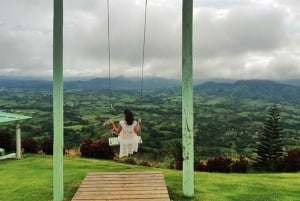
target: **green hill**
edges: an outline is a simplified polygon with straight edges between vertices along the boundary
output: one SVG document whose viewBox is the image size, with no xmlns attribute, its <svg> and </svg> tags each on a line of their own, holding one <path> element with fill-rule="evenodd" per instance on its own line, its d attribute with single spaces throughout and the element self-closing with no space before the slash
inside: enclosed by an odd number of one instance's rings
<svg viewBox="0 0 300 201">
<path fill-rule="evenodd" d="M 268 80 L 240 80 L 233 83 L 221 83 L 209 82 L 199 85 L 195 86 L 196 93 L 203 92 L 209 95 L 212 95 L 220 97 L 228 97 L 235 98 L 240 100 L 244 99 L 248 99 L 264 101 L 279 103 L 290 103 L 299 105 L 300 95 L 300 87 L 281 83 Z"/>
<path fill-rule="evenodd" d="M 148 171 L 162 171 L 165 177 L 171 199 L 175 201 L 193 200 L 198 201 L 300 201 L 300 174 L 286 174 L 288 173 L 280 174 L 233 174 L 205 173 L 195 172 L 195 196 L 192 200 L 182 197 L 182 172 L 180 171 L 143 167 L 119 163 L 108 161 L 66 157 L 64 160 L 64 177 L 65 201 L 70 200 L 81 182 L 87 173 L 92 172 Z M 0 161 L 0 201 L 43 201 L 52 200 L 52 157 L 41 155 L 29 155 L 20 160 L 12 160 Z"/>
</svg>

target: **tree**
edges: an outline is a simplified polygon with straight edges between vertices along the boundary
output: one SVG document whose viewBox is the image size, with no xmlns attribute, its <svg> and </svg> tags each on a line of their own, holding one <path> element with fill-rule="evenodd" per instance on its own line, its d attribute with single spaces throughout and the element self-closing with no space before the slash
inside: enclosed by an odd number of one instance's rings
<svg viewBox="0 0 300 201">
<path fill-rule="evenodd" d="M 10 152 L 13 151 L 13 140 L 12 136 L 8 133 L 1 131 L 0 132 L 0 148 L 4 148 L 6 152 Z"/>
<path fill-rule="evenodd" d="M 255 167 L 261 170 L 263 170 L 271 171 L 275 170 L 276 161 L 283 155 L 283 139 L 282 128 L 279 121 L 280 120 L 280 116 L 278 108 L 276 105 L 272 105 L 268 113 L 268 117 L 265 123 L 264 124 L 263 131 L 261 135 L 258 139 L 258 146 L 256 151 L 257 155 Z"/>
</svg>

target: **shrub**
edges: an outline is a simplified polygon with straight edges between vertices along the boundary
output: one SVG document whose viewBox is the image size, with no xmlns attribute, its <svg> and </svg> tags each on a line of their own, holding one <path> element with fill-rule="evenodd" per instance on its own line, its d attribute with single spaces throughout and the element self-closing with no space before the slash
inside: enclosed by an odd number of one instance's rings
<svg viewBox="0 0 300 201">
<path fill-rule="evenodd" d="M 41 148 L 44 153 L 48 155 L 53 155 L 53 140 L 51 139 L 47 139 L 41 144 Z"/>
<path fill-rule="evenodd" d="M 4 151 L 6 152 L 10 152 L 14 150 L 13 147 L 14 147 L 13 140 L 12 136 L 9 134 L 5 132 L 0 131 L 0 147 L 6 150 Z"/>
<path fill-rule="evenodd" d="M 91 145 L 93 144 L 93 141 L 89 139 L 85 139 L 81 144 L 80 149 L 81 156 L 89 158 L 92 158 L 93 157 L 93 153 L 92 155 L 93 152 L 92 147 Z"/>
<path fill-rule="evenodd" d="M 299 149 L 296 149 L 288 151 L 288 155 L 284 157 L 285 161 L 286 165 L 287 163 L 286 170 L 288 172 L 295 172 L 300 171 L 300 151 Z"/>
<path fill-rule="evenodd" d="M 300 171 L 300 150 L 298 149 L 294 149 L 289 151 L 288 151 L 287 155 L 279 159 L 276 164 L 276 168 L 278 171 L 295 172 Z"/>
<path fill-rule="evenodd" d="M 231 171 L 231 166 L 232 162 L 233 162 L 231 158 L 227 158 L 223 157 L 219 156 L 221 157 L 216 157 L 212 159 L 208 159 L 207 164 L 207 171 L 212 172 L 222 172 L 227 173 Z"/>
<path fill-rule="evenodd" d="M 31 138 L 26 138 L 28 139 L 24 139 L 22 142 L 22 148 L 23 148 L 25 153 L 37 153 L 38 151 L 38 145 L 37 141 Z"/>
<path fill-rule="evenodd" d="M 137 162 L 136 159 L 131 157 L 128 157 L 124 159 L 124 161 L 125 163 L 134 165 L 138 163 Z"/>
<path fill-rule="evenodd" d="M 198 171 L 207 171 L 207 165 L 203 162 L 199 162 L 195 164 L 195 170 Z"/>
<path fill-rule="evenodd" d="M 94 149 L 94 156 L 95 158 L 104 159 L 113 159 L 115 155 L 113 148 L 109 146 L 108 140 L 100 140 L 98 141 L 93 143 L 92 146 Z"/>
<path fill-rule="evenodd" d="M 138 164 L 138 165 L 142 166 L 151 167 L 152 166 L 150 162 L 146 160 L 141 160 L 143 161 L 139 161 Z"/>
<path fill-rule="evenodd" d="M 183 168 L 183 157 L 182 156 L 177 158 L 176 157 L 176 162 L 175 167 L 176 165 L 176 170 L 182 170 Z"/>
<path fill-rule="evenodd" d="M 87 140 L 84 140 L 80 147 L 81 156 L 90 158 L 107 159 L 113 159 L 115 155 L 114 149 L 111 147 L 109 145 L 107 140 L 103 140 L 95 141 L 95 142 L 89 139 L 85 139 Z"/>
<path fill-rule="evenodd" d="M 248 161 L 244 158 L 246 157 L 240 156 L 239 160 L 234 161 L 231 167 L 232 171 L 233 172 L 242 173 L 246 173 L 248 171 L 249 165 Z"/>
<path fill-rule="evenodd" d="M 183 157 L 182 142 L 179 140 L 175 140 L 177 141 L 173 141 L 170 145 L 169 143 L 169 150 L 171 154 L 174 158 L 175 162 L 175 168 L 178 170 L 182 170 L 183 168 Z"/>
<path fill-rule="evenodd" d="M 171 160 L 169 163 L 169 168 L 171 169 L 175 169 L 175 160 Z"/>
<path fill-rule="evenodd" d="M 276 167 L 276 171 L 283 172 L 284 172 L 286 168 L 285 169 L 286 165 L 285 162 L 284 157 L 280 157 L 276 162 L 275 167 Z"/>
</svg>

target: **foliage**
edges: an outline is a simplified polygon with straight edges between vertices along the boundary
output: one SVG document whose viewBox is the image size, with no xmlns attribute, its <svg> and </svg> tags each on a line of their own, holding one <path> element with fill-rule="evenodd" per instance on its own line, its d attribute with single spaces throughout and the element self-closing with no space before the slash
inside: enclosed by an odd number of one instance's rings
<svg viewBox="0 0 300 201">
<path fill-rule="evenodd" d="M 78 147 L 82 139 L 81 138 L 81 132 L 76 130 L 70 129 L 65 128 L 64 131 L 64 147 L 68 149 Z"/>
<path fill-rule="evenodd" d="M 80 148 L 80 152 L 82 157 L 93 158 L 93 146 L 92 148 L 93 141 L 90 139 L 85 139 L 81 144 Z"/>
<path fill-rule="evenodd" d="M 175 168 L 178 170 L 182 170 L 183 168 L 183 157 L 182 146 L 182 142 L 180 140 L 176 140 L 172 142 L 169 146 L 169 150 L 175 161 Z"/>
<path fill-rule="evenodd" d="M 204 172 L 207 171 L 207 166 L 205 162 L 198 161 L 200 162 L 196 162 L 195 165 L 195 169 L 196 171 L 200 171 Z"/>
<path fill-rule="evenodd" d="M 92 158 L 105 159 L 113 159 L 115 155 L 114 149 L 111 147 L 109 145 L 107 140 L 103 140 L 93 141 L 89 139 L 87 139 L 83 141 L 80 147 L 81 156 L 84 157 Z"/>
<path fill-rule="evenodd" d="M 140 162 L 139 160 L 137 164 L 141 166 L 152 167 L 152 165 L 149 161 L 145 160 L 141 160 Z"/>
<path fill-rule="evenodd" d="M 128 164 L 134 165 L 138 163 L 137 162 L 135 158 L 130 157 L 126 157 L 123 161 Z"/>
<path fill-rule="evenodd" d="M 209 159 L 205 162 L 201 161 L 195 163 L 195 169 L 196 171 L 209 172 L 222 172 L 227 173 L 232 172 L 241 173 L 245 173 L 247 172 L 249 168 L 249 164 L 245 157 L 239 156 L 241 157 L 237 160 L 233 160 L 230 158 L 223 157 L 219 156 L 220 157 L 215 157 L 211 159 Z"/>
<path fill-rule="evenodd" d="M 215 157 L 212 159 L 208 159 L 207 162 L 206 167 L 208 172 L 220 172 L 227 173 L 231 172 L 231 166 L 232 162 L 233 162 L 231 158 L 228 158 L 220 156 L 219 157 Z"/>
<path fill-rule="evenodd" d="M 246 161 L 245 157 L 240 156 L 239 160 L 235 160 L 232 164 L 231 168 L 232 172 L 241 173 L 245 173 L 247 172 L 249 168 L 249 164 L 247 160 Z"/>
<path fill-rule="evenodd" d="M 43 152 L 44 153 L 48 155 L 53 155 L 53 139 L 46 139 L 42 142 L 41 147 L 41 148 Z"/>
<path fill-rule="evenodd" d="M 6 149 L 5 150 L 6 152 L 10 152 L 13 151 L 13 139 L 11 134 L 10 136 L 10 134 L 3 131 L 0 131 L 0 148 Z"/>
<path fill-rule="evenodd" d="M 23 148 L 25 153 L 37 153 L 38 151 L 38 145 L 37 141 L 31 138 L 27 138 L 23 140 L 22 141 L 22 148 Z"/>
<path fill-rule="evenodd" d="M 295 147 L 299 145 L 300 139 L 300 126 L 298 118 L 300 114 L 298 93 L 287 90 L 283 91 L 276 83 L 270 83 L 255 81 L 249 82 L 238 82 L 230 85 L 222 83 L 212 86 L 205 84 L 199 88 L 195 86 L 194 97 L 194 133 L 195 157 L 211 158 L 215 156 L 222 155 L 233 157 L 244 155 L 250 158 L 255 157 L 253 153 L 256 146 L 257 136 L 264 122 L 264 115 L 271 101 L 279 104 L 282 118 L 281 124 L 285 129 L 286 136 L 284 143 L 286 147 Z M 64 96 L 64 111 L 65 115 L 64 144 L 67 148 L 79 148 L 80 144 L 85 138 L 98 139 L 107 139 L 110 135 L 111 127 L 101 124 L 107 119 L 113 117 L 117 120 L 121 120 L 124 106 L 132 105 L 136 118 L 142 118 L 144 123 L 142 130 L 143 144 L 139 150 L 140 155 L 153 155 L 153 160 L 162 160 L 166 154 L 161 153 L 167 149 L 166 144 L 173 140 L 182 140 L 181 98 L 181 87 L 173 88 L 145 91 L 142 102 L 138 104 L 140 91 L 136 90 L 124 90 L 112 91 L 113 102 L 115 111 L 110 111 L 108 107 L 109 94 L 107 90 L 81 90 L 75 86 L 74 90 L 70 89 L 66 90 Z M 22 137 L 38 139 L 51 138 L 53 134 L 52 105 L 52 90 L 46 88 L 28 89 L 22 84 L 16 88 L 12 87 L 1 90 L 0 95 L 1 99 L 0 104 L 1 110 L 8 112 L 22 111 L 26 115 L 34 114 L 34 118 L 27 120 L 22 125 Z M 15 131 L 15 124 L 2 124 L 0 128 L 8 128 L 13 135 Z M 51 87 L 51 81 L 47 84 Z"/>
<path fill-rule="evenodd" d="M 284 172 L 295 172 L 300 171 L 300 150 L 298 149 L 294 149 L 289 151 L 288 151 L 287 155 L 279 159 L 278 158 L 277 164 L 277 168 L 276 170 Z"/>
<path fill-rule="evenodd" d="M 263 132 L 259 138 L 259 141 L 257 151 L 257 155 L 255 167 L 261 170 L 271 170 L 271 171 L 275 170 L 276 162 L 282 155 L 283 153 L 283 138 L 282 129 L 279 120 L 280 120 L 280 116 L 278 108 L 276 105 L 272 105 L 272 106 L 269 110 L 269 115 L 265 123 L 264 122 L 264 127 Z"/>
</svg>

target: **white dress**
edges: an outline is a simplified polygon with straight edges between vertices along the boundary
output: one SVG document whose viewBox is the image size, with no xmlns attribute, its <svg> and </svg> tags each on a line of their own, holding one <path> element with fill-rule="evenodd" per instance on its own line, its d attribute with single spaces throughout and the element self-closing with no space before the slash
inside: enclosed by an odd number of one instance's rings
<svg viewBox="0 0 300 201">
<path fill-rule="evenodd" d="M 121 125 L 122 129 L 118 137 L 120 144 L 120 152 L 119 157 L 128 156 L 128 155 L 138 151 L 138 139 L 137 135 L 134 130 L 134 129 L 137 124 L 137 123 L 135 120 L 132 125 L 127 125 L 127 122 L 125 121 L 120 121 L 119 124 Z"/>
</svg>

